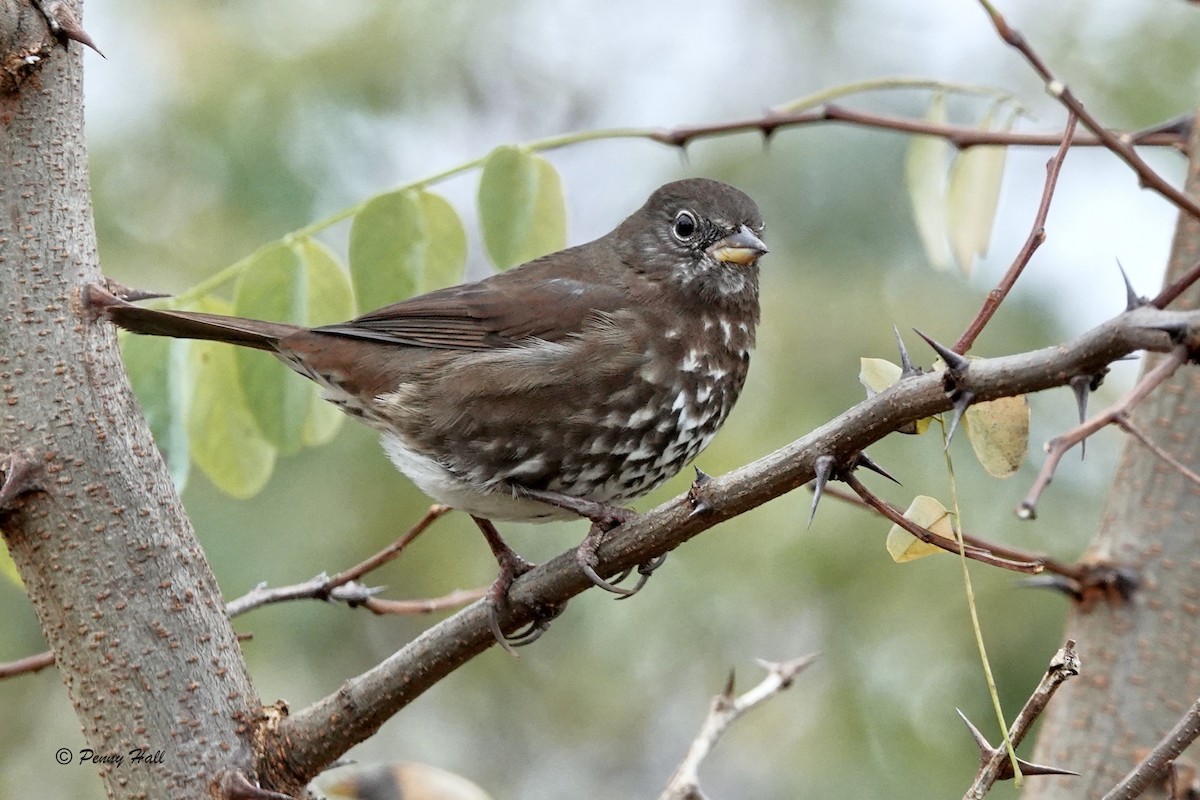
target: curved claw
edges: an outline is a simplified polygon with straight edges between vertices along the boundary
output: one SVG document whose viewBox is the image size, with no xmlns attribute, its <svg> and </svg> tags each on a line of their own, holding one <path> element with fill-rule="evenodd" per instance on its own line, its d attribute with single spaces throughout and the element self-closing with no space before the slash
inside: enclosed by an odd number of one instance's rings
<svg viewBox="0 0 1200 800">
<path fill-rule="evenodd" d="M 637 570 L 640 576 L 635 586 L 626 594 L 615 599 L 619 600 L 624 600 L 640 591 L 645 585 L 649 579 L 650 575 L 665 562 L 667 555 L 665 553 L 647 562 L 638 566 Z"/>
<path fill-rule="evenodd" d="M 498 613 L 498 609 L 495 602 L 489 599 L 487 604 L 488 608 L 488 627 L 498 645 L 510 655 L 514 657 L 519 657 L 514 648 L 515 646 L 507 635 L 503 631 L 499 623 Z"/>
<path fill-rule="evenodd" d="M 526 628 L 505 638 L 503 642 L 507 645 L 506 649 L 525 646 L 529 645 L 538 640 L 549 628 L 549 622 L 545 620 L 540 620 L 529 623 Z"/>
<path fill-rule="evenodd" d="M 583 572 L 594 585 L 604 590 L 623 597 L 633 595 L 641 585 L 640 581 L 636 589 L 627 589 L 616 585 L 607 581 L 598 575 L 591 564 L 580 561 L 580 565 Z"/>
<path fill-rule="evenodd" d="M 510 655 L 519 657 L 514 648 L 529 645 L 536 641 L 549 629 L 550 621 L 560 613 L 563 608 L 557 607 L 546 616 L 533 620 L 524 628 L 512 634 L 505 634 L 500 626 L 498 605 L 494 598 L 490 597 L 487 599 L 488 615 L 488 627 L 498 645 Z"/>
</svg>

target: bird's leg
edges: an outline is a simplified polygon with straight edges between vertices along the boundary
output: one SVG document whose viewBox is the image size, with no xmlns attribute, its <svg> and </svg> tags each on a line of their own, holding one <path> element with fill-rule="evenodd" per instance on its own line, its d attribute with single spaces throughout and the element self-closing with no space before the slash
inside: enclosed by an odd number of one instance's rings
<svg viewBox="0 0 1200 800">
<path fill-rule="evenodd" d="M 600 588 L 623 597 L 631 596 L 643 587 L 651 572 L 663 563 L 665 555 L 638 567 L 639 580 L 631 590 L 617 585 L 629 575 L 629 569 L 610 582 L 601 577 L 596 571 L 598 564 L 597 551 L 611 530 L 633 519 L 638 515 L 632 510 L 595 501 L 573 497 L 557 492 L 543 490 L 521 489 L 528 497 L 571 512 L 592 521 L 591 529 L 576 550 L 576 560 L 582 570 L 592 583 Z"/>
<path fill-rule="evenodd" d="M 485 598 L 488 608 L 488 622 L 490 630 L 502 648 L 515 656 L 514 647 L 530 644 L 538 638 L 548 626 L 548 619 L 532 622 L 528 629 L 511 636 L 505 635 L 499 623 L 499 609 L 508 605 L 508 592 L 515 580 L 537 565 L 522 557 L 506 543 L 490 520 L 472 515 L 473 519 L 483 534 L 499 566 L 499 574 L 486 593 Z"/>
</svg>

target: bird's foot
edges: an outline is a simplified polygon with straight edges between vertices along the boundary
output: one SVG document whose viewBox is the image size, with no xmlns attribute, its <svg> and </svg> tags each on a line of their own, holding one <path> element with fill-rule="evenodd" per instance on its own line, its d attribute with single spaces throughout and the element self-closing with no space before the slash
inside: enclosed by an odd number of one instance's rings
<svg viewBox="0 0 1200 800">
<path fill-rule="evenodd" d="M 633 570 L 626 570 L 611 581 L 605 579 L 598 574 L 598 550 L 611 530 L 635 518 L 637 514 L 632 510 L 591 500 L 578 498 L 557 492 L 542 490 L 522 489 L 528 497 L 571 512 L 590 520 L 592 525 L 586 537 L 576 550 L 576 560 L 583 572 L 593 584 L 604 590 L 620 596 L 618 600 L 633 595 L 643 587 L 651 572 L 662 564 L 665 555 L 637 567 L 640 578 L 632 589 L 618 586 Z"/>
<path fill-rule="evenodd" d="M 618 585 L 625 580 L 632 571 L 627 569 L 610 581 L 603 578 L 596 571 L 598 564 L 598 549 L 610 532 L 594 522 L 587 535 L 575 551 L 576 562 L 584 573 L 595 586 L 611 593 L 618 595 L 618 599 L 624 599 L 635 594 L 643 588 L 651 573 L 665 561 L 666 553 L 637 567 L 639 577 L 632 589 Z"/>
<path fill-rule="evenodd" d="M 488 612 L 488 627 L 499 645 L 510 654 L 516 656 L 515 647 L 527 645 L 537 640 L 548 628 L 550 621 L 561 612 L 561 607 L 549 609 L 523 629 L 507 635 L 500 624 L 501 611 L 509 607 L 509 590 L 517 578 L 534 568 L 536 564 L 522 557 L 506 543 L 490 520 L 472 516 L 486 539 L 499 566 L 499 573 L 484 597 Z"/>
</svg>

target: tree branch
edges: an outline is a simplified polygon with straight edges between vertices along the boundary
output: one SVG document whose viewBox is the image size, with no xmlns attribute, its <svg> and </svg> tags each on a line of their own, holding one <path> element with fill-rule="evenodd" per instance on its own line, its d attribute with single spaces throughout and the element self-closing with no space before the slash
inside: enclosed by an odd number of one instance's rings
<svg viewBox="0 0 1200 800">
<path fill-rule="evenodd" d="M 1066 128 L 1062 142 L 1054 156 L 1046 164 L 1047 175 L 1041 199 L 1029 235 L 1012 263 L 996 287 L 989 292 L 981 309 L 955 344 L 953 350 L 961 355 L 966 353 L 1005 299 L 1035 252 L 1046 239 L 1045 225 L 1050 205 L 1066 155 L 1073 142 L 1078 119 L 1074 113 L 1069 113 Z"/>
<path fill-rule="evenodd" d="M 660 556 L 715 525 L 795 489 L 814 479 L 816 458 L 830 454 L 844 464 L 862 450 L 908 423 L 949 410 L 953 404 L 939 372 L 912 376 L 857 405 L 820 428 L 765 457 L 725 475 L 711 478 L 705 485 L 706 512 L 698 514 L 686 494 L 657 507 L 616 529 L 599 549 L 599 574 L 607 577 Z M 268 736 L 263 772 L 303 783 L 376 730 L 383 722 L 464 663 L 496 643 L 488 627 L 488 610 L 477 602 L 430 629 L 374 668 L 344 683 L 338 691 L 281 720 Z M 1067 344 L 1010 356 L 972 361 L 957 381 L 961 389 L 973 391 L 977 402 L 1067 385 L 1073 375 L 1096 373 L 1115 360 L 1138 350 L 1166 351 L 1173 347 L 1170 337 L 1154 327 L 1184 325 L 1200 331 L 1200 312 L 1176 312 L 1143 307 L 1125 312 Z M 559 612 L 569 599 L 592 586 L 577 565 L 573 549 L 519 577 L 510 591 L 510 605 L 501 615 L 501 625 L 507 632 Z"/>
<path fill-rule="evenodd" d="M 1197 700 L 1173 728 L 1145 758 L 1123 779 L 1104 796 L 1103 800 L 1131 800 L 1139 796 L 1156 780 L 1161 778 L 1170 765 L 1200 734 L 1200 700 Z"/>
<path fill-rule="evenodd" d="M 761 116 L 693 126 L 683 126 L 669 129 L 628 132 L 628 135 L 676 147 L 685 147 L 694 140 L 745 132 L 758 132 L 767 137 L 782 129 L 831 122 L 848 124 L 875 129 L 942 138 L 959 150 L 986 145 L 1060 147 L 1066 136 L 1065 132 L 1034 133 L 1000 130 L 986 130 L 971 126 L 933 123 L 928 121 L 858 110 L 835 104 L 825 104 L 817 108 L 786 112 L 769 111 Z M 1108 132 L 1110 136 L 1142 146 L 1167 146 L 1182 150 L 1187 135 L 1172 131 L 1151 131 L 1146 133 L 1126 132 Z M 1109 146 L 1104 139 L 1093 134 L 1076 136 L 1072 146 Z"/>
<path fill-rule="evenodd" d="M 1149 166 L 1134 149 L 1130 138 L 1107 129 L 1083 104 L 1074 94 L 1068 86 L 1057 78 L 1020 32 L 1010 26 L 1007 21 L 988 0 L 980 0 L 992 23 L 1002 40 L 1020 53 L 1044 82 L 1047 92 L 1061 102 L 1068 110 L 1079 118 L 1080 122 L 1098 138 L 1102 144 L 1130 167 L 1138 177 L 1140 186 L 1155 191 L 1173 204 L 1180 210 L 1200 220 L 1200 204 L 1181 190 L 1173 186 Z"/>
<path fill-rule="evenodd" d="M 768 670 L 767 676 L 758 684 L 739 696 L 734 696 L 734 680 L 732 672 L 724 691 L 712 699 L 706 719 L 684 758 L 659 796 L 659 800 L 702 800 L 703 796 L 699 788 L 698 769 L 728 728 L 748 711 L 778 695 L 792 686 L 796 676 L 816 659 L 817 655 L 807 655 L 790 661 L 779 663 L 760 661 L 760 665 Z"/>
<path fill-rule="evenodd" d="M 1046 445 L 1048 456 L 1026 496 L 1017 509 L 1018 516 L 1028 520 L 1036 517 L 1036 506 L 1041 494 L 1050 483 L 1057 467 L 1065 453 L 1133 408 L 1173 374 L 1188 358 L 1187 347 L 1177 345 L 1168 357 L 1163 359 L 1151 370 L 1118 402 L 1064 434 L 1053 439 Z"/>
<path fill-rule="evenodd" d="M 1069 640 L 1055 654 L 1041 680 L 1010 727 L 1009 739 L 1014 749 L 1020 744 L 1057 690 L 1066 680 L 1080 673 L 1080 660 L 1073 640 Z M 971 786 L 964 795 L 964 800 L 978 800 L 986 795 L 995 781 L 1010 779 L 1015 776 L 1008 749 L 1004 746 L 992 748 L 973 725 L 963 716 L 981 748 L 981 761 L 979 770 Z M 1074 774 L 1056 768 L 1030 764 L 1022 761 L 1020 765 L 1024 774 Z"/>
</svg>

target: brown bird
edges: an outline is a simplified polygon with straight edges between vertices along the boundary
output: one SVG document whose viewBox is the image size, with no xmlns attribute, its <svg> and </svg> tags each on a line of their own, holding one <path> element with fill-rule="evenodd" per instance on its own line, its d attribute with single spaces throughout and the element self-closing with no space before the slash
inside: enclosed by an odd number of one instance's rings
<svg viewBox="0 0 1200 800">
<path fill-rule="evenodd" d="M 758 258 L 766 253 L 759 210 L 749 196 L 726 184 L 703 178 L 665 184 L 612 232 L 592 242 L 547 255 L 503 273 L 405 300 L 343 323 L 313 328 L 210 314 L 141 308 L 94 288 L 89 298 L 116 324 L 136 333 L 218 341 L 265 350 L 323 388 L 325 398 L 380 432 L 383 446 L 394 465 L 435 501 L 472 514 L 487 538 L 502 569 L 490 595 L 494 612 L 514 578 L 532 566 L 507 547 L 489 520 L 543 520 L 581 514 L 596 523 L 577 550 L 577 560 L 596 585 L 625 594 L 595 574 L 597 548 L 607 528 L 631 513 L 614 506 L 647 493 L 679 471 L 709 443 L 726 418 L 744 383 L 759 316 Z"/>
</svg>

